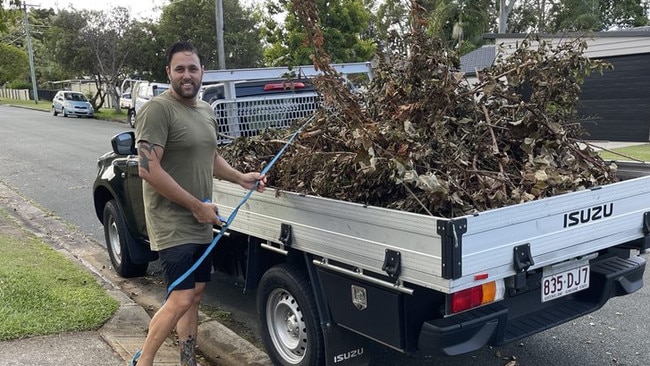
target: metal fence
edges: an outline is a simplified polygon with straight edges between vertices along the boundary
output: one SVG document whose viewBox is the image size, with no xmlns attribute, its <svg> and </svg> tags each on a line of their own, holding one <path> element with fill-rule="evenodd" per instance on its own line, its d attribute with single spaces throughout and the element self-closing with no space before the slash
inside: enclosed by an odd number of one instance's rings
<svg viewBox="0 0 650 366">
<path fill-rule="evenodd" d="M 321 98 L 316 92 L 307 92 L 305 93 L 291 93 L 268 96 L 246 97 L 233 100 L 217 100 L 212 105 L 219 125 L 220 143 L 228 143 L 233 138 L 245 136 L 254 136 L 266 128 L 287 128 L 295 121 L 311 116 L 321 104 Z"/>
</svg>

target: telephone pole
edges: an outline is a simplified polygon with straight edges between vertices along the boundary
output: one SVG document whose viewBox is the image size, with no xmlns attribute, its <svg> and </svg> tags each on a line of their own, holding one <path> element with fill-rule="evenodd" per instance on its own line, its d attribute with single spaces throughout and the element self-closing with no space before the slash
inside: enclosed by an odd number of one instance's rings
<svg viewBox="0 0 650 366">
<path fill-rule="evenodd" d="M 215 0 L 215 6 L 216 28 L 217 41 L 218 59 L 218 69 L 225 69 L 226 67 L 225 63 L 224 38 L 224 29 L 223 6 L 223 0 Z"/>
<path fill-rule="evenodd" d="M 30 66 L 31 79 L 33 92 L 33 97 L 36 104 L 38 104 L 39 99 L 38 98 L 37 82 L 36 82 L 34 62 L 34 57 L 31 39 L 30 32 L 30 27 L 28 17 L 27 8 L 27 4 L 23 3 L 24 16 L 25 28 L 28 50 L 28 54 Z"/>
</svg>

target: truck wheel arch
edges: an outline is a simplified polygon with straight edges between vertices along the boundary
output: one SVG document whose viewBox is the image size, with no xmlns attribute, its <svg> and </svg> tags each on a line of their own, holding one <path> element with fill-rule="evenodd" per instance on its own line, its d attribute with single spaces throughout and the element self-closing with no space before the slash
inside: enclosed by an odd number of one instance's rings
<svg viewBox="0 0 650 366">
<path fill-rule="evenodd" d="M 138 245 L 129 233 L 124 217 L 115 200 L 110 200 L 104 205 L 103 216 L 103 224 L 106 244 L 110 259 L 115 271 L 122 277 L 126 278 L 139 277 L 144 276 L 148 267 L 148 262 L 140 263 L 135 263 L 132 258 L 131 253 L 131 249 Z"/>
</svg>

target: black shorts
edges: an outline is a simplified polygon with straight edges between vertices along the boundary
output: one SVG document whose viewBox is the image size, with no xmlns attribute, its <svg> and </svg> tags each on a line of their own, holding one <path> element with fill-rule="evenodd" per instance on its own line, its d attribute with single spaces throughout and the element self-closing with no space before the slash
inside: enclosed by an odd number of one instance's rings
<svg viewBox="0 0 650 366">
<path fill-rule="evenodd" d="M 168 289 L 170 285 L 186 273 L 197 261 L 204 253 L 210 244 L 184 244 L 159 251 L 159 258 L 164 278 L 166 288 Z M 212 260 L 209 254 L 200 265 L 181 282 L 172 289 L 177 290 L 193 289 L 196 282 L 210 282 L 212 269 Z"/>
</svg>

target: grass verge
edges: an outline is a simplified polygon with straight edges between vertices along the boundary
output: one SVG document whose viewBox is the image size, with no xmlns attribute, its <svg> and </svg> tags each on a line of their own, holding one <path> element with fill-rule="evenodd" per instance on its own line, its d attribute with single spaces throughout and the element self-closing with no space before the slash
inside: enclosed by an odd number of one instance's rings
<svg viewBox="0 0 650 366">
<path fill-rule="evenodd" d="M 52 105 L 51 101 L 45 100 L 41 100 L 38 104 L 33 101 L 0 98 L 0 104 L 7 104 L 24 107 L 30 108 L 38 110 L 50 111 Z M 122 110 L 117 114 L 114 109 L 103 108 L 95 112 L 95 118 L 97 119 L 117 121 L 122 121 L 126 122 L 126 111 Z"/>
<path fill-rule="evenodd" d="M 610 151 L 601 150 L 598 152 L 601 157 L 606 160 L 638 160 L 647 162 L 650 161 L 650 144 L 646 144 L 642 145 L 639 145 L 613 149 Z"/>
<path fill-rule="evenodd" d="M 10 104 L 12 105 L 28 107 L 36 109 L 50 111 L 52 103 L 49 101 L 43 100 L 36 103 L 32 100 L 20 100 L 14 99 L 0 98 L 0 104 Z"/>
<path fill-rule="evenodd" d="M 0 341 L 42 335 L 97 329 L 109 319 L 118 308 L 119 303 L 107 294 L 93 276 L 31 234 L 17 227 L 7 213 L 0 209 L 0 286 Z"/>
</svg>

